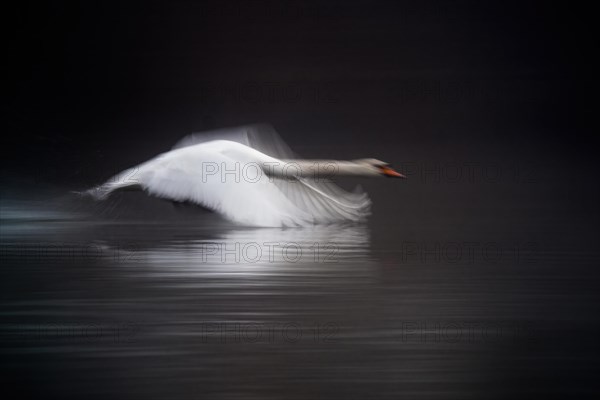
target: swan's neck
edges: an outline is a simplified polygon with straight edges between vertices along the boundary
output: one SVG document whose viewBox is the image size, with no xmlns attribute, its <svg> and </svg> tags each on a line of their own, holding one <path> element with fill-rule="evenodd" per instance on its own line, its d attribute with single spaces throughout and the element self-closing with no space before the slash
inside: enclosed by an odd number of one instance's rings
<svg viewBox="0 0 600 400">
<path fill-rule="evenodd" d="M 294 177 L 305 178 L 328 178 L 336 176 L 370 176 L 374 174 L 370 169 L 361 164 L 351 161 L 329 160 L 319 160 L 291 159 L 289 160 L 283 160 L 263 166 L 268 175 L 283 178 L 290 178 Z"/>
</svg>

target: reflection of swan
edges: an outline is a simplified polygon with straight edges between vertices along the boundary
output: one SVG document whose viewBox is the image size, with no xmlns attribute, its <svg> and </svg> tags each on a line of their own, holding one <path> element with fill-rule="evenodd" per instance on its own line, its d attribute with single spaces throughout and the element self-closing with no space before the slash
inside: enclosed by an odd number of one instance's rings
<svg viewBox="0 0 600 400">
<path fill-rule="evenodd" d="M 122 173 L 100 186 L 87 192 L 98 199 L 105 199 L 111 192 L 122 189 L 142 189 L 151 195 L 181 202 L 189 201 L 204 206 L 221 214 L 233 221 L 245 225 L 270 227 L 293 226 L 306 226 L 315 224 L 347 221 L 355 222 L 364 220 L 369 212 L 370 201 L 365 193 L 358 191 L 348 193 L 327 180 L 337 175 L 405 177 L 390 168 L 386 163 L 373 159 L 365 159 L 350 161 L 296 159 L 293 154 L 269 126 L 258 125 L 193 135 L 183 140 L 172 150 Z"/>
<path fill-rule="evenodd" d="M 213 239 L 196 241 L 193 246 L 198 252 L 199 259 L 205 262 L 219 264 L 227 263 L 258 264 L 262 263 L 305 264 L 327 264 L 343 262 L 347 263 L 357 261 L 364 262 L 367 258 L 369 242 L 369 235 L 365 226 L 361 225 L 338 227 L 330 225 L 327 226 L 316 226 L 299 230 L 289 230 L 277 228 L 269 229 L 247 229 L 226 231 L 224 235 L 220 235 Z"/>
<path fill-rule="evenodd" d="M 214 286 L 241 287 L 258 285 L 262 286 L 313 285 L 326 288 L 330 279 L 335 281 L 334 286 L 363 283 L 373 274 L 373 263 L 369 251 L 369 231 L 363 223 L 351 226 L 317 226 L 304 229 L 237 229 L 213 233 L 198 240 L 198 233 L 184 235 L 179 239 L 156 243 L 152 246 L 141 247 L 128 256 L 136 265 L 144 268 L 135 268 L 135 273 L 148 278 L 170 278 L 170 284 L 210 287 Z"/>
</svg>

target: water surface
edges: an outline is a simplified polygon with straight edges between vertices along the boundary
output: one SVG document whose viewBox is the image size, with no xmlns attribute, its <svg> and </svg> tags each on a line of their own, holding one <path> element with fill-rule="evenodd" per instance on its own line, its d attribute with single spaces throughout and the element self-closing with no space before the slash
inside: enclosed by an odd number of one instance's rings
<svg viewBox="0 0 600 400">
<path fill-rule="evenodd" d="M 25 396 L 46 395 L 51 398 L 315 398 L 370 398 L 374 393 L 383 398 L 504 398 L 524 391 L 554 398 L 574 389 L 554 379 L 559 376 L 579 383 L 581 394 L 590 393 L 598 326 L 591 322 L 596 314 L 597 252 L 551 247 L 551 236 L 541 233 L 516 236 L 508 230 L 474 230 L 453 224 L 451 216 L 434 224 L 406 222 L 403 226 L 378 222 L 366 225 L 326 226 L 303 229 L 256 229 L 235 227 L 208 213 L 185 210 L 159 220 L 151 218 L 105 218 L 62 197 L 53 201 L 4 201 L 2 211 L 1 327 L 2 379 Z"/>
</svg>

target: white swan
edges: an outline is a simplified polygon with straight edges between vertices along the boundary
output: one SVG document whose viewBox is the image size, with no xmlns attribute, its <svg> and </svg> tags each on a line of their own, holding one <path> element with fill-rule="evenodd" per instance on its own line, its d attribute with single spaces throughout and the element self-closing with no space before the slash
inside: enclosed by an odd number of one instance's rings
<svg viewBox="0 0 600 400">
<path fill-rule="evenodd" d="M 365 159 L 350 161 L 297 159 L 269 125 L 254 125 L 191 135 L 183 139 L 171 150 L 133 168 L 128 169 L 99 186 L 86 192 L 101 201 L 114 191 L 124 189 L 142 189 L 151 195 L 175 201 L 190 202 L 198 204 L 221 214 L 230 220 L 243 225 L 264 227 L 305 226 L 322 223 L 363 221 L 369 214 L 370 201 L 367 195 L 359 190 L 350 194 L 329 181 L 332 176 L 339 175 L 406 177 L 388 167 L 387 163 L 374 159 Z"/>
</svg>

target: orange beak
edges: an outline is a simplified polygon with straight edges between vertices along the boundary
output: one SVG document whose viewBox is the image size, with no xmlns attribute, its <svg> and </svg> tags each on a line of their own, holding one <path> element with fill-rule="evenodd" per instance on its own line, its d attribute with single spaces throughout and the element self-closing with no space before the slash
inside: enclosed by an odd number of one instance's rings
<svg viewBox="0 0 600 400">
<path fill-rule="evenodd" d="M 408 178 L 404 175 L 398 172 L 387 166 L 385 166 L 381 168 L 382 173 L 386 176 L 388 177 L 392 177 L 405 179 Z"/>
</svg>

